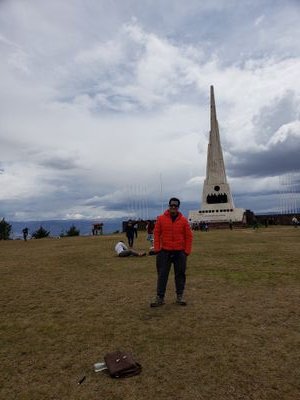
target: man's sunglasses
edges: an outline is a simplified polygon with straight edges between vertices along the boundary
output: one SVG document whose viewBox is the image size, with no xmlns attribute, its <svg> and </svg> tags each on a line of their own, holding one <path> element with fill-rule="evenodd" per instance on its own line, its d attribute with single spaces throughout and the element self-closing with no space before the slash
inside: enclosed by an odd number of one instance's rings
<svg viewBox="0 0 300 400">
<path fill-rule="evenodd" d="M 179 205 L 177 204 L 170 204 L 169 207 L 172 208 L 179 208 Z"/>
</svg>

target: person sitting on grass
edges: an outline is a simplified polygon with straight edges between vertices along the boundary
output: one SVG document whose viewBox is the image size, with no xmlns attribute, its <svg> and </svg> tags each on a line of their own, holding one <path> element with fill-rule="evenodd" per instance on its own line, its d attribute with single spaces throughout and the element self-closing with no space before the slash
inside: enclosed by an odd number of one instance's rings
<svg viewBox="0 0 300 400">
<path fill-rule="evenodd" d="M 146 253 L 144 252 L 137 252 L 131 249 L 128 249 L 128 248 L 123 241 L 120 241 L 116 244 L 115 249 L 115 250 L 118 256 L 120 257 L 137 256 L 137 257 L 142 256 L 146 256 Z"/>
</svg>

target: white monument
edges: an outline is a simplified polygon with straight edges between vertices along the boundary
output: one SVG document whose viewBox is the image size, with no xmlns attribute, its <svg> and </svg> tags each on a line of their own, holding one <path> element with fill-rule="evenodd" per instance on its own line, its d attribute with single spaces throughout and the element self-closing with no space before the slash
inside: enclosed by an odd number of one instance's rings
<svg viewBox="0 0 300 400">
<path fill-rule="evenodd" d="M 189 221 L 192 223 L 201 223 L 206 222 L 210 223 L 235 222 L 246 222 L 244 214 L 246 210 L 239 208 L 235 208 L 229 185 L 227 181 L 219 132 L 215 103 L 213 86 L 210 87 L 210 97 L 211 119 L 209 140 L 207 157 L 206 178 L 204 182 L 203 188 L 201 209 L 196 211 L 189 211 Z"/>
</svg>

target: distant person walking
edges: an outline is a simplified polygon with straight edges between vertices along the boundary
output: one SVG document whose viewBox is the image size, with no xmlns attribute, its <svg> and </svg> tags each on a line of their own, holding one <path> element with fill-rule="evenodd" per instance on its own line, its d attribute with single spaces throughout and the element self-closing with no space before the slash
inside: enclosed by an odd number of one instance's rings
<svg viewBox="0 0 300 400">
<path fill-rule="evenodd" d="M 183 298 L 186 279 L 186 266 L 187 256 L 190 254 L 192 245 L 192 233 L 188 221 L 179 210 L 180 200 L 176 198 L 169 199 L 169 209 L 158 217 L 154 230 L 154 249 L 157 254 L 156 258 L 157 276 L 157 293 L 155 301 L 151 303 L 151 307 L 157 307 L 163 305 L 171 264 L 174 265 L 176 293 L 177 295 L 176 303 L 185 307 L 186 303 Z"/>
<path fill-rule="evenodd" d="M 145 252 L 141 253 L 140 253 L 128 248 L 124 243 L 124 242 L 121 241 L 116 244 L 115 249 L 116 252 L 119 257 L 138 256 L 145 256 L 146 254 Z"/>
<path fill-rule="evenodd" d="M 134 230 L 134 225 L 132 220 L 128 220 L 125 230 L 128 242 L 129 247 L 133 247 L 135 231 Z"/>
<path fill-rule="evenodd" d="M 138 222 L 135 222 L 133 226 L 134 228 L 134 233 L 136 239 L 138 236 L 138 224 L 139 226 Z"/>
<path fill-rule="evenodd" d="M 26 227 L 22 230 L 23 236 L 24 241 L 27 241 L 28 233 L 29 233 L 29 229 Z"/>
</svg>

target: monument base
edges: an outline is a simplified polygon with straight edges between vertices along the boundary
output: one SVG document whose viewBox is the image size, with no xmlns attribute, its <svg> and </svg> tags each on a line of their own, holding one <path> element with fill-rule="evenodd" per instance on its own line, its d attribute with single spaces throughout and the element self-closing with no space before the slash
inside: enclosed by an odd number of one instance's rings
<svg viewBox="0 0 300 400">
<path fill-rule="evenodd" d="M 247 210 L 240 208 L 236 208 L 228 210 L 206 210 L 190 211 L 188 217 L 190 224 L 197 223 L 212 223 L 231 222 L 229 221 L 235 222 L 246 223 L 246 218 L 245 211 Z"/>
</svg>

